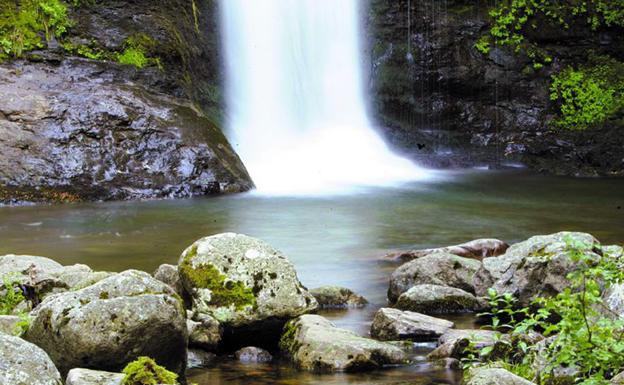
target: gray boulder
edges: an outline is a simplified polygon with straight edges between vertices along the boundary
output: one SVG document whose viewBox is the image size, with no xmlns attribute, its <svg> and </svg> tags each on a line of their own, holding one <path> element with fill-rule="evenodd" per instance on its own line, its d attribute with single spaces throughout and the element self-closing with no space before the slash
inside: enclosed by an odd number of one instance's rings
<svg viewBox="0 0 624 385">
<path fill-rule="evenodd" d="M 355 293 L 351 289 L 335 286 L 324 286 L 310 290 L 310 292 L 318 302 L 320 308 L 329 309 L 352 308 L 358 308 L 366 306 L 368 302 L 365 298 Z"/>
<path fill-rule="evenodd" d="M 263 363 L 272 361 L 273 357 L 269 352 L 263 349 L 255 347 L 245 347 L 235 352 L 235 358 L 241 362 L 248 363 Z"/>
<path fill-rule="evenodd" d="M 376 339 L 388 341 L 408 339 L 415 341 L 425 341 L 434 340 L 455 326 L 452 322 L 409 311 L 405 311 L 389 308 L 381 308 L 376 313 L 373 319 L 371 329 L 371 336 Z"/>
<path fill-rule="evenodd" d="M 152 275 L 156 279 L 171 286 L 181 297 L 184 297 L 185 291 L 179 275 L 177 266 L 169 264 L 162 264 L 156 269 Z"/>
<path fill-rule="evenodd" d="M 428 354 L 427 359 L 432 361 L 436 361 L 449 358 L 461 360 L 466 354 L 466 349 L 472 347 L 479 350 L 487 346 L 493 346 L 497 341 L 497 333 L 492 331 L 485 330 L 455 329 L 451 329 L 441 336 L 439 340 L 439 346 L 434 350 Z"/>
<path fill-rule="evenodd" d="M 286 324 L 280 343 L 280 348 L 290 357 L 292 361 L 299 369 L 322 372 L 347 371 L 360 371 L 377 369 L 389 364 L 400 364 L 405 362 L 407 356 L 402 349 L 392 344 L 377 341 L 359 336 L 352 332 L 336 327 L 326 319 L 317 315 L 304 315 Z"/>
<path fill-rule="evenodd" d="M 124 374 L 111 372 L 101 371 L 79 368 L 75 368 L 70 370 L 67 376 L 65 385 L 121 385 L 124 378 Z"/>
<path fill-rule="evenodd" d="M 496 239 L 479 239 L 457 245 L 436 248 L 413 250 L 390 253 L 383 258 L 386 260 L 400 262 L 404 263 L 409 261 L 427 256 L 432 254 L 443 253 L 447 253 L 467 258 L 478 259 L 501 255 L 506 251 L 509 245 L 503 241 Z"/>
<path fill-rule="evenodd" d="M 570 286 L 566 277 L 575 267 L 566 250 L 567 246 L 565 240 L 569 238 L 577 242 L 581 242 L 587 245 L 589 253 L 593 253 L 592 249 L 600 244 L 592 235 L 585 233 L 561 232 L 556 234 L 536 236 L 532 237 L 525 241 L 512 245 L 502 256 L 483 259 L 482 268 L 475 274 L 474 281 L 476 295 L 484 296 L 489 288 L 494 288 L 499 294 L 512 293 L 519 301 L 519 305 L 524 306 L 529 305 L 532 299 L 539 295 L 544 296 L 555 295 Z M 601 257 L 594 253 L 597 259 Z"/>
<path fill-rule="evenodd" d="M 187 292 L 192 296 L 194 314 L 206 314 L 216 319 L 224 327 L 224 345 L 230 347 L 239 347 L 251 344 L 262 346 L 274 345 L 279 337 L 283 325 L 287 320 L 316 310 L 319 304 L 300 282 L 293 266 L 283 254 L 264 242 L 244 235 L 226 233 L 200 239 L 185 250 L 179 260 L 179 271 L 182 282 Z"/>
<path fill-rule="evenodd" d="M 194 317 L 196 319 L 188 319 L 187 324 L 189 339 L 189 347 L 196 347 L 208 351 L 216 351 L 221 340 L 223 331 L 218 321 L 217 321 L 209 315 L 201 314 Z"/>
<path fill-rule="evenodd" d="M 168 285 L 156 280 L 144 272 L 129 270 L 104 279 L 83 289 L 49 296 L 32 312 L 33 320 L 25 338 L 46 350 L 61 372 L 66 374 L 71 368 L 79 367 L 117 371 L 140 356 L 148 356 L 175 372 L 182 373 L 185 366 L 187 339 L 186 314 L 181 300 Z"/>
<path fill-rule="evenodd" d="M 5 385 L 62 385 L 61 375 L 48 355 L 41 349 L 35 345 L 20 338 L 0 333 L 0 384 Z"/>
<path fill-rule="evenodd" d="M 20 325 L 23 321 L 19 316 L 9 315 L 0 315 L 0 333 L 11 335 L 17 335 L 21 333 L 21 329 Z"/>
<path fill-rule="evenodd" d="M 188 349 L 187 354 L 187 369 L 204 368 L 210 366 L 214 362 L 217 357 L 215 353 L 209 352 L 199 349 Z"/>
<path fill-rule="evenodd" d="M 501 368 L 481 367 L 471 368 L 465 375 L 463 383 L 466 385 L 535 385 L 535 384 L 506 370 Z"/>
<path fill-rule="evenodd" d="M 460 257 L 452 254 L 444 253 L 437 253 L 411 261 L 401 266 L 394 271 L 391 276 L 388 292 L 388 298 L 392 304 L 396 302 L 400 295 L 406 292 L 412 287 L 416 285 L 426 284 L 455 287 L 471 293 L 474 292 L 473 281 L 473 276 L 481 267 L 481 262 L 477 260 Z"/>
<path fill-rule="evenodd" d="M 425 284 L 415 286 L 410 289 L 399 297 L 395 305 L 396 308 L 420 313 L 431 314 L 456 313 L 478 311 L 484 308 L 484 303 L 471 294 L 463 290 L 453 287 Z"/>
</svg>

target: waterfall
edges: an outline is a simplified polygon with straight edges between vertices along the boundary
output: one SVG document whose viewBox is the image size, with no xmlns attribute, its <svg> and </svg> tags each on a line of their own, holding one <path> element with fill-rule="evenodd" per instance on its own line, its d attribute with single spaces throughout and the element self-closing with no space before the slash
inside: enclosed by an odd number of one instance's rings
<svg viewBox="0 0 624 385">
<path fill-rule="evenodd" d="M 360 186 L 392 185 L 421 178 L 426 174 L 409 161 L 393 154 L 373 129 L 366 112 L 360 56 L 359 0 L 221 0 L 226 58 L 226 96 L 228 107 L 228 137 L 249 171 L 259 192 L 270 194 L 314 194 L 346 192 Z"/>
</svg>

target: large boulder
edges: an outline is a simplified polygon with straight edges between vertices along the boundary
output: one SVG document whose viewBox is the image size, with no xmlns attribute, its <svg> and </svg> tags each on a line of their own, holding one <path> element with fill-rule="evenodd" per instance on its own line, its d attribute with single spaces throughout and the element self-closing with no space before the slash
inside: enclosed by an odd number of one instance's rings
<svg viewBox="0 0 624 385">
<path fill-rule="evenodd" d="M 263 241 L 243 235 L 231 233 L 226 233 L 203 238 L 194 243 L 184 251 L 179 260 L 179 272 L 183 285 L 192 298 L 194 313 L 211 315 L 224 327 L 222 346 L 232 349 L 252 344 L 263 347 L 275 347 L 283 326 L 287 320 L 317 310 L 318 303 L 300 282 L 293 266 L 283 254 Z"/>
<path fill-rule="evenodd" d="M 402 349 L 392 344 L 377 341 L 359 336 L 352 332 L 335 327 L 329 320 L 317 315 L 304 315 L 286 324 L 280 343 L 280 348 L 289 355 L 292 361 L 299 369 L 322 372 L 345 371 L 360 371 L 380 368 L 388 364 L 399 364 L 404 363 L 406 356 Z"/>
<path fill-rule="evenodd" d="M 535 384 L 506 370 L 501 368 L 481 367 L 471 368 L 465 375 L 463 383 L 466 385 L 535 385 Z"/>
<path fill-rule="evenodd" d="M 447 253 L 467 258 L 478 259 L 501 255 L 506 251 L 509 245 L 503 241 L 496 239 L 477 239 L 468 242 L 456 245 L 436 248 L 411 250 L 391 253 L 385 256 L 384 259 L 390 261 L 402 262 L 402 263 L 434 254 Z"/>
<path fill-rule="evenodd" d="M 463 290 L 453 287 L 425 284 L 414 286 L 400 296 L 396 302 L 395 307 L 402 310 L 407 310 L 420 313 L 431 314 L 458 313 L 477 311 L 483 309 L 484 303 L 473 295 Z"/>
<path fill-rule="evenodd" d="M 555 234 L 535 236 L 527 240 L 513 245 L 502 256 L 483 259 L 481 267 L 474 278 L 475 293 L 481 296 L 486 295 L 489 288 L 494 288 L 499 294 L 512 293 L 519 301 L 519 305 L 526 306 L 538 295 L 543 296 L 555 295 L 571 285 L 566 277 L 575 268 L 575 264 L 570 258 L 567 251 L 568 247 L 566 242 L 568 239 L 586 245 L 588 253 L 594 253 L 597 259 L 601 257 L 594 252 L 594 248 L 600 244 L 591 234 L 574 232 L 560 232 Z"/>
<path fill-rule="evenodd" d="M 104 279 L 83 289 L 49 296 L 32 313 L 33 321 L 24 338 L 38 345 L 46 351 L 62 373 L 76 367 L 118 371 L 139 356 L 149 356 L 176 373 L 183 373 L 185 366 L 187 339 L 186 316 L 182 301 L 169 286 L 140 271 L 129 270 Z"/>
<path fill-rule="evenodd" d="M 390 341 L 406 339 L 417 341 L 429 341 L 434 340 L 455 326 L 452 322 L 418 313 L 389 308 L 381 308 L 376 313 L 373 319 L 371 329 L 371 336 L 376 339 Z"/>
<path fill-rule="evenodd" d="M 411 261 L 401 266 L 394 271 L 391 276 L 388 292 L 388 297 L 392 304 L 396 302 L 400 295 L 416 285 L 428 284 L 455 287 L 468 292 L 474 292 L 473 282 L 472 284 L 474 274 L 481 268 L 481 262 L 477 260 L 461 257 L 447 253 L 437 253 Z"/>
<path fill-rule="evenodd" d="M 35 345 L 20 338 L 0 333 L 0 383 L 3 385 L 62 385 L 61 375 L 45 351 Z"/>
<path fill-rule="evenodd" d="M 75 368 L 70 370 L 67 376 L 65 385 L 121 385 L 124 378 L 124 374 L 111 372 L 101 371 L 79 368 Z"/>
<path fill-rule="evenodd" d="M 365 298 L 357 294 L 350 289 L 336 286 L 324 286 L 310 290 L 310 293 L 314 296 L 318 303 L 320 308 L 329 309 L 352 308 L 358 308 L 366 306 L 368 302 Z"/>
</svg>

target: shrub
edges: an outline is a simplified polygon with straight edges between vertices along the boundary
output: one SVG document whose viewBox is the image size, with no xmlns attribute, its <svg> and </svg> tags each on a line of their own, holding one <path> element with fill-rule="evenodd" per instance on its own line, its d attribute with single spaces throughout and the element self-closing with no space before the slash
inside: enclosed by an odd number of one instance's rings
<svg viewBox="0 0 624 385">
<path fill-rule="evenodd" d="M 178 375 L 169 371 L 163 367 L 158 365 L 154 360 L 148 357 L 139 357 L 138 359 L 128 364 L 122 371 L 125 375 L 121 385 L 147 385 L 170 384 L 178 384 Z"/>
</svg>

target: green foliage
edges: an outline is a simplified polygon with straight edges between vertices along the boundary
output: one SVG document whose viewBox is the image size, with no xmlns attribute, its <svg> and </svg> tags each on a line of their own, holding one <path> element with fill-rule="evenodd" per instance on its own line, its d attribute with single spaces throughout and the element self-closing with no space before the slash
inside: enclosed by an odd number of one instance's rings
<svg viewBox="0 0 624 385">
<path fill-rule="evenodd" d="M 622 114 L 624 110 L 624 63 L 608 57 L 595 57 L 592 64 L 576 69 L 569 67 L 552 77 L 551 90 L 551 100 L 560 102 L 561 117 L 554 122 L 560 127 L 568 129 L 583 129 L 603 123 L 612 118 Z"/>
<path fill-rule="evenodd" d="M 60 37 L 65 34 L 72 24 L 68 16 L 67 4 L 60 0 L 0 0 L 0 61 L 11 57 L 16 58 L 20 57 L 23 53 L 43 46 L 43 38 L 49 40 L 53 37 Z"/>
<path fill-rule="evenodd" d="M 5 275 L 2 279 L 3 283 L 2 287 L 4 294 L 0 295 L 0 315 L 9 315 L 13 314 L 18 305 L 24 301 L 25 299 L 20 288 L 17 285 L 17 281 L 10 275 Z"/>
<path fill-rule="evenodd" d="M 538 331 L 553 338 L 552 342 L 546 345 L 544 350 L 539 352 L 546 366 L 538 373 L 531 364 L 538 351 L 525 345 L 520 347 L 523 352 L 521 361 L 517 356 L 503 358 L 507 369 L 538 384 L 551 383 L 555 368 L 562 367 L 575 369 L 578 373 L 578 385 L 607 384 L 607 380 L 624 369 L 624 320 L 612 312 L 603 304 L 602 293 L 612 285 L 624 281 L 624 268 L 623 261 L 598 248 L 568 239 L 567 244 L 567 253 L 577 267 L 568 277 L 571 286 L 554 297 L 537 298 L 532 306 L 539 310 L 532 312 L 528 308 L 514 309 L 515 301 L 507 295 L 499 296 L 490 291 L 490 300 L 494 305 L 491 312 L 493 329 L 498 330 L 502 327 L 517 335 L 525 334 L 531 331 Z M 481 351 L 479 357 L 487 356 L 487 352 Z M 502 325 L 500 319 L 511 320 Z"/>
<path fill-rule="evenodd" d="M 124 50 L 117 55 L 117 61 L 122 64 L 132 65 L 140 69 L 150 65 L 156 65 L 160 68 L 162 67 L 159 58 L 150 57 L 151 53 L 156 48 L 157 42 L 146 34 L 138 33 L 128 38 L 124 44 Z"/>
<path fill-rule="evenodd" d="M 157 364 L 152 358 L 146 357 L 143 356 L 128 364 L 122 371 L 125 375 L 121 385 L 146 385 L 169 384 L 178 384 L 178 375 Z"/>
</svg>

